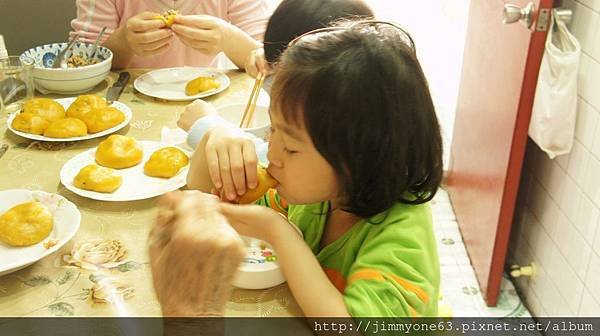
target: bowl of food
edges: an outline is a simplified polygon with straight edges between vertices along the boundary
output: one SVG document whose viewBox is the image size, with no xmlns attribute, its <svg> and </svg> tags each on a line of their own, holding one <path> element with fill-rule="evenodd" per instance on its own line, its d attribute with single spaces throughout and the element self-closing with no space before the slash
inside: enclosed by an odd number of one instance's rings
<svg viewBox="0 0 600 336">
<path fill-rule="evenodd" d="M 65 55 L 68 60 L 66 69 L 51 67 L 58 53 L 66 47 L 68 43 L 53 43 L 35 47 L 25 51 L 21 56 L 27 56 L 34 60 L 33 76 L 35 85 L 38 90 L 43 93 L 76 94 L 87 92 L 93 88 L 107 77 L 111 68 L 113 55 L 110 49 L 105 47 L 99 46 L 93 60 L 89 57 L 94 44 L 90 43 L 76 42 L 70 52 Z"/>
<path fill-rule="evenodd" d="M 253 134 L 258 137 L 267 140 L 270 130 L 270 121 L 268 109 L 268 106 L 264 105 L 256 105 L 253 117 L 249 127 L 244 129 L 246 131 Z M 236 125 L 239 125 L 245 110 L 246 106 L 245 104 L 232 104 L 218 107 L 217 108 L 218 113 L 226 120 Z"/>
<path fill-rule="evenodd" d="M 250 237 L 242 236 L 247 248 L 246 255 L 238 268 L 238 272 L 234 278 L 233 286 L 244 289 L 264 289 L 276 286 L 286 281 L 282 271 L 279 265 L 277 254 L 269 244 L 263 241 Z M 302 236 L 301 231 L 294 225 L 290 223 L 295 230 Z"/>
</svg>

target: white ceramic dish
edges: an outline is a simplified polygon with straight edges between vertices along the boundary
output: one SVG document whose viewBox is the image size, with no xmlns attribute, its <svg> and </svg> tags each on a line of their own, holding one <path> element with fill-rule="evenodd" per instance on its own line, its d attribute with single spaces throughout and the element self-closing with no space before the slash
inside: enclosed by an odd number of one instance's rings
<svg viewBox="0 0 600 336">
<path fill-rule="evenodd" d="M 188 101 L 216 94 L 228 88 L 230 84 L 230 80 L 228 76 L 219 70 L 212 68 L 180 67 L 154 70 L 139 77 L 134 81 L 134 88 L 145 95 L 161 99 L 173 101 Z M 189 96 L 185 92 L 186 83 L 200 76 L 213 76 L 221 85 L 216 89 Z"/>
<path fill-rule="evenodd" d="M 54 223 L 53 229 L 49 236 L 37 244 L 31 246 L 21 247 L 13 247 L 0 242 L 0 276 L 13 272 L 28 266 L 37 261 L 57 251 L 72 238 L 79 229 L 81 218 L 81 214 L 75 205 L 60 195 L 39 191 L 35 191 L 16 189 L 0 191 L 0 215 L 16 205 L 30 201 L 37 200 L 46 205 L 53 215 Z M 44 243 L 53 240 L 57 243 L 48 249 L 44 247 Z"/>
<path fill-rule="evenodd" d="M 80 189 L 74 186 L 73 182 L 75 177 L 83 167 L 91 164 L 95 164 L 95 156 L 96 148 L 91 149 L 76 156 L 69 160 L 62 168 L 60 174 L 61 183 L 69 190 L 81 196 L 102 201 L 130 201 L 151 198 L 180 188 L 186 185 L 186 179 L 189 165 L 181 169 L 179 173 L 170 179 L 151 177 L 144 174 L 143 169 L 144 165 L 154 151 L 169 145 L 154 141 L 137 141 L 142 145 L 144 153 L 142 161 L 136 166 L 124 169 L 118 169 L 117 172 L 122 176 L 123 180 L 122 184 L 117 190 L 112 193 L 103 193 Z M 191 155 L 186 149 L 179 147 L 190 157 Z"/>
<path fill-rule="evenodd" d="M 243 129 L 259 137 L 266 140 L 270 131 L 270 121 L 268 109 L 268 106 L 260 105 L 256 105 L 252 122 L 249 128 Z M 238 126 L 240 122 L 246 107 L 246 104 L 233 104 L 217 107 L 217 110 L 222 117 L 226 120 L 237 126 Z"/>
<path fill-rule="evenodd" d="M 119 124 L 109 129 L 99 132 L 80 137 L 62 138 L 54 138 L 38 135 L 28 133 L 15 130 L 12 126 L 12 122 L 18 113 L 14 113 L 8 116 L 7 121 L 7 128 L 11 130 L 14 133 L 22 137 L 34 140 L 53 142 L 63 142 L 85 140 L 101 137 L 115 132 L 126 126 L 130 121 L 132 117 L 132 111 L 128 106 L 120 102 L 116 101 L 111 105 L 125 114 L 125 120 Z M 66 109 L 75 101 L 76 97 L 72 97 L 68 98 L 54 99 Z"/>
<path fill-rule="evenodd" d="M 247 246 L 247 255 L 238 268 L 238 272 L 233 281 L 233 286 L 244 289 L 263 289 L 276 286 L 286 281 L 280 268 L 276 253 L 269 244 L 254 238 L 242 236 L 243 239 Z M 294 225 L 290 223 L 300 236 L 302 236 L 301 231 Z"/>
<path fill-rule="evenodd" d="M 42 93 L 77 94 L 89 91 L 106 78 L 110 71 L 112 63 L 113 55 L 111 50 L 105 47 L 99 46 L 96 57 L 102 60 L 98 63 L 90 65 L 79 67 L 63 69 L 57 69 L 51 68 L 55 57 L 60 51 L 66 47 L 67 43 L 51 43 L 26 50 L 22 55 L 30 57 L 34 60 L 34 64 L 33 75 L 36 88 Z M 67 57 L 74 55 L 88 55 L 93 47 L 93 43 L 87 43 L 77 42 L 73 47 L 71 54 L 67 54 Z"/>
</svg>

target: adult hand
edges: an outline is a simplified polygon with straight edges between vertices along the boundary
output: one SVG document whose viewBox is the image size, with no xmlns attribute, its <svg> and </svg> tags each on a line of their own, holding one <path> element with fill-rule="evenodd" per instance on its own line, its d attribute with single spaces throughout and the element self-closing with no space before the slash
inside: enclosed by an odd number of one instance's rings
<svg viewBox="0 0 600 336">
<path fill-rule="evenodd" d="M 149 12 L 143 12 L 128 19 L 124 27 L 125 31 L 125 38 L 128 46 L 135 55 L 142 56 L 158 55 L 166 51 L 170 46 L 173 36 L 173 32 L 169 29 L 167 29 L 165 24 L 162 20 L 154 18 L 160 14 Z"/>
<path fill-rule="evenodd" d="M 227 39 L 230 29 L 230 24 L 219 18 L 208 15 L 178 15 L 175 19 L 175 21 L 171 28 L 181 41 L 187 46 L 207 55 L 215 55 L 223 50 L 223 45 Z"/>
<path fill-rule="evenodd" d="M 178 127 L 182 128 L 183 130 L 188 131 L 194 124 L 197 120 L 203 117 L 214 114 L 218 113 L 212 104 L 206 102 L 200 99 L 197 99 L 185 107 L 184 112 L 180 116 L 177 122 Z"/>
<path fill-rule="evenodd" d="M 251 51 L 245 63 L 245 69 L 247 74 L 255 78 L 257 77 L 260 72 L 266 75 L 270 74 L 271 69 L 268 63 L 265 58 L 264 49 L 261 47 Z"/>
<path fill-rule="evenodd" d="M 218 198 L 196 191 L 177 191 L 165 195 L 158 201 L 158 215 L 149 237 L 149 251 L 154 287 L 162 308 L 164 316 L 221 316 L 224 312 L 224 306 L 230 295 L 232 280 L 245 253 L 245 246 L 241 238 L 228 223 L 226 219 L 217 209 Z"/>
</svg>

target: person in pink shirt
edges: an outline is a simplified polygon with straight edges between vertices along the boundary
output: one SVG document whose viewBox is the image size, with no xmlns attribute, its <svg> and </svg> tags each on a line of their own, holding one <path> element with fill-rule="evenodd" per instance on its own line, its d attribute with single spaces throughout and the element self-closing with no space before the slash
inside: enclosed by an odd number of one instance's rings
<svg viewBox="0 0 600 336">
<path fill-rule="evenodd" d="M 71 23 L 73 34 L 79 33 L 80 40 L 93 43 L 103 26 L 108 27 L 101 43 L 113 51 L 113 68 L 153 68 L 183 66 L 214 66 L 217 53 L 224 52 L 238 67 L 243 68 L 251 51 L 261 46 L 262 39 L 270 13 L 266 0 L 127 0 L 76 0 L 77 16 Z M 177 10 L 178 14 L 172 26 L 168 28 L 164 21 L 155 17 L 171 9 Z"/>
</svg>

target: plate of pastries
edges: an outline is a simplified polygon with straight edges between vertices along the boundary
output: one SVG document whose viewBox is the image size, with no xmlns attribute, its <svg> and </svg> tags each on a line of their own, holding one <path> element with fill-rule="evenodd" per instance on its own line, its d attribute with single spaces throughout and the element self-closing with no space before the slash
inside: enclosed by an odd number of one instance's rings
<svg viewBox="0 0 600 336">
<path fill-rule="evenodd" d="M 7 120 L 8 128 L 17 135 L 34 140 L 45 141 L 74 141 L 85 140 L 99 137 L 116 132 L 126 126 L 132 118 L 132 111 L 128 106 L 115 100 L 110 106 L 102 96 L 87 94 L 74 97 L 57 99 L 43 98 L 34 98 L 25 102 L 20 112 L 10 115 Z"/>
<path fill-rule="evenodd" d="M 132 137 L 114 134 L 102 141 L 99 145 L 72 158 L 62 168 L 60 174 L 61 183 L 69 190 L 81 196 L 102 201 L 130 201 L 151 198 L 180 188 L 186 185 L 190 154 L 188 150 L 177 146 L 173 146 L 155 141 L 139 141 Z"/>
<path fill-rule="evenodd" d="M 222 92 L 230 86 L 230 80 L 228 76 L 220 70 L 212 68 L 196 67 L 177 67 L 171 68 L 159 69 L 143 74 L 134 81 L 134 86 L 136 90 L 148 96 L 171 101 L 188 101 L 213 95 Z"/>
<path fill-rule="evenodd" d="M 59 249 L 73 237 L 80 227 L 81 215 L 77 207 L 61 195 L 39 191 L 35 191 L 20 189 L 0 190 L 0 257 L 0 276 L 25 267 L 51 254 Z"/>
</svg>

